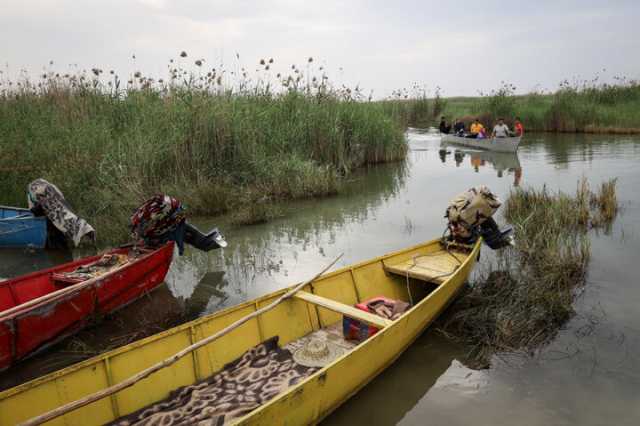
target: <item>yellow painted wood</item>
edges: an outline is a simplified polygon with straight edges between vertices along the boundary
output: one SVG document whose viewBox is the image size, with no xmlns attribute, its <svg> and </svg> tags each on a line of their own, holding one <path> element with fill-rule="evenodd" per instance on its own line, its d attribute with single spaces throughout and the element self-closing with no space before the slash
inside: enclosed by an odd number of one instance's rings
<svg viewBox="0 0 640 426">
<path fill-rule="evenodd" d="M 312 293 L 322 297 L 329 298 L 341 303 L 351 306 L 359 302 L 356 293 L 351 274 L 349 270 L 345 268 L 323 277 L 314 282 L 312 286 Z M 341 320 L 342 315 L 326 308 L 318 308 L 321 326 L 325 327 Z"/>
<path fill-rule="evenodd" d="M 310 303 L 323 307 L 335 312 L 348 316 L 374 326 L 381 328 L 391 325 L 393 322 L 379 316 L 358 309 L 351 306 L 336 302 L 332 300 L 309 293 L 301 291 L 294 295 L 295 298 L 298 298 Z"/>
<path fill-rule="evenodd" d="M 452 250 L 451 252 L 443 251 L 426 254 L 420 254 L 416 255 L 410 259 L 397 263 L 390 264 L 389 262 L 385 262 L 385 271 L 405 277 L 409 277 L 425 281 L 437 283 L 443 283 L 452 275 L 461 264 L 466 257 L 466 254 Z"/>
<path fill-rule="evenodd" d="M 480 246 L 478 242 L 471 253 L 464 255 L 464 261 L 455 273 L 402 316 L 348 353 L 240 420 L 244 424 L 307 424 L 317 422 L 357 391 L 397 358 L 400 354 L 444 308 L 463 284 L 475 262 Z M 109 374 L 112 381 L 117 382 L 186 347 L 193 339 L 198 340 L 210 335 L 272 301 L 288 289 L 283 289 L 257 299 L 221 311 L 133 343 L 0 393 L 0 426 L 12 425 L 107 387 Z M 130 388 L 116 394 L 115 401 L 106 398 L 52 421 L 52 425 L 79 426 L 103 424 L 116 419 L 115 407 L 124 415 L 167 397 L 172 389 L 196 382 L 197 376 L 207 377 L 260 341 L 261 331 L 264 338 L 278 334 L 282 345 L 341 319 L 340 314 L 295 297 L 282 303 L 259 320 L 252 319 L 227 335 L 197 350 L 195 356 L 183 358 L 175 364 L 147 378 Z M 405 278 L 385 272 L 383 263 L 397 265 L 419 255 L 442 251 L 439 241 L 431 242 L 386 255 L 327 274 L 304 289 L 311 294 L 349 306 L 377 295 L 408 301 Z M 110 372 L 106 371 L 107 362 Z"/>
</svg>

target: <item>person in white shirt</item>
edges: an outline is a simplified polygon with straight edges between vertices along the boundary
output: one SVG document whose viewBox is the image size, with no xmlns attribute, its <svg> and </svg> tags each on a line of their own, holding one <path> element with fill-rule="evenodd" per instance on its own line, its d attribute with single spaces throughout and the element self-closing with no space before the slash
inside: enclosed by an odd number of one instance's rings
<svg viewBox="0 0 640 426">
<path fill-rule="evenodd" d="M 505 124 L 503 119 L 499 117 L 498 121 L 498 125 L 497 123 L 493 128 L 492 137 L 501 138 L 508 137 L 510 133 L 508 126 Z"/>
</svg>

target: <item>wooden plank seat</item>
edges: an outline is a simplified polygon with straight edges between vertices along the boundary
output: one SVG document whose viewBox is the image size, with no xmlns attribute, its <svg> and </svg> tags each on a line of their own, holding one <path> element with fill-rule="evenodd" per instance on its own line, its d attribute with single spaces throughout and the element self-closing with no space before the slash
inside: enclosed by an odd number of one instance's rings
<svg viewBox="0 0 640 426">
<path fill-rule="evenodd" d="M 351 306 L 323 297 L 310 293 L 302 291 L 299 291 L 293 295 L 295 298 L 303 300 L 307 302 L 347 316 L 376 327 L 383 328 L 392 324 L 394 322 L 371 313 L 366 312 Z"/>
<path fill-rule="evenodd" d="M 416 256 L 403 262 L 395 264 L 384 264 L 384 268 L 387 272 L 399 275 L 437 284 L 441 284 L 454 274 L 459 267 L 461 263 L 458 259 L 464 259 L 466 255 L 463 253 L 458 253 L 454 251 L 447 252 L 445 249 L 434 253 Z"/>
</svg>

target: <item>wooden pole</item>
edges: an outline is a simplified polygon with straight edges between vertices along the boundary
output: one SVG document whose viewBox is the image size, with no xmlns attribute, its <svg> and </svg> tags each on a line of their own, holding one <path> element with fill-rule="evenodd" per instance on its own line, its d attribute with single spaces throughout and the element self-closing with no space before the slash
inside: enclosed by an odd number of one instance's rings
<svg viewBox="0 0 640 426">
<path fill-rule="evenodd" d="M 81 399 L 77 400 L 35 417 L 21 424 L 21 426 L 30 426 L 39 425 L 43 423 L 118 392 L 131 386 L 155 372 L 173 364 L 186 355 L 230 332 L 251 319 L 272 309 L 283 301 L 291 297 L 297 292 L 307 285 L 314 281 L 334 265 L 344 254 L 341 254 L 321 271 L 312 278 L 294 287 L 269 305 L 259 309 L 224 328 L 216 333 L 189 346 L 168 358 L 163 360 L 117 384 L 108 388 L 101 390 Z"/>
<path fill-rule="evenodd" d="M 4 311 L 0 312 L 0 323 L 13 319 L 18 316 L 43 306 L 43 305 L 57 301 L 69 295 L 96 284 L 96 283 L 121 271 L 121 269 L 126 266 L 126 264 L 122 266 L 114 269 L 100 276 L 95 277 L 47 294 L 11 308 Z"/>
</svg>

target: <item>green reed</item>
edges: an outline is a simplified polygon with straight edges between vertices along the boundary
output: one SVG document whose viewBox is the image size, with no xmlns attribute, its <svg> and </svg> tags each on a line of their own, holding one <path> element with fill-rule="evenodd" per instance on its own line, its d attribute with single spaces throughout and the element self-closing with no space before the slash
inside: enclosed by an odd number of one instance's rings
<svg viewBox="0 0 640 426">
<path fill-rule="evenodd" d="M 575 194 L 552 193 L 544 187 L 540 190 L 531 188 L 512 191 L 504 206 L 504 216 L 514 229 L 516 247 L 501 250 L 496 257 L 452 305 L 440 321 L 441 330 L 447 335 L 470 346 L 470 361 L 486 367 L 495 352 L 516 352 L 531 353 L 554 337 L 560 328 L 575 314 L 573 303 L 585 281 L 588 264 L 591 254 L 587 230 L 602 227 L 607 232 L 618 211 L 615 179 L 605 182 L 594 193 L 583 178 L 578 184 Z"/>
<path fill-rule="evenodd" d="M 0 204 L 25 205 L 25 186 L 35 178 L 42 177 L 58 185 L 78 212 L 96 225 L 101 241 L 121 240 L 125 237 L 127 218 L 139 203 L 156 191 L 167 192 L 184 201 L 191 214 L 215 214 L 245 208 L 255 202 L 334 194 L 342 177 L 359 167 L 403 158 L 407 148 L 403 134 L 404 124 L 388 115 L 382 105 L 363 99 L 359 91 L 331 85 L 324 74 L 316 77 L 295 68 L 290 75 L 266 75 L 273 60 L 264 60 L 258 79 L 252 80 L 245 71 L 233 79 L 223 70 L 203 70 L 203 60 L 196 60 L 196 71 L 169 63 L 169 78 L 157 80 L 137 72 L 125 83 L 114 73 L 104 73 L 98 69 L 71 75 L 48 72 L 38 80 L 1 81 L 0 90 L 0 169 L 4 177 L 0 182 Z"/>
<path fill-rule="evenodd" d="M 576 82 L 563 81 L 555 92 L 533 91 L 525 95 L 515 95 L 515 86 L 504 82 L 498 89 L 474 98 L 449 98 L 445 112 L 448 116 L 465 118 L 466 122 L 477 116 L 487 125 L 491 125 L 500 117 L 504 117 L 510 124 L 516 116 L 520 116 L 527 130 L 561 132 L 594 132 L 617 133 L 640 132 L 640 81 L 623 78 L 614 78 L 613 83 L 602 83 L 597 78 L 588 81 Z"/>
</svg>

